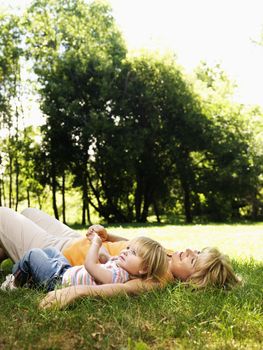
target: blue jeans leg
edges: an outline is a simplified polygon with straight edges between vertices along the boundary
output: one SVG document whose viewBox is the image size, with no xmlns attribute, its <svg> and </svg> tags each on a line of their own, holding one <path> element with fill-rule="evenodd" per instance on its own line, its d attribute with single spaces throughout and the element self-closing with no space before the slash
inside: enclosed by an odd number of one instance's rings
<svg viewBox="0 0 263 350">
<path fill-rule="evenodd" d="M 71 266 L 68 261 L 57 249 L 53 248 L 47 248 L 43 249 L 35 248 L 26 253 L 23 258 L 16 263 L 13 268 L 13 273 L 16 277 L 17 284 L 20 285 L 26 284 L 25 283 L 30 280 L 36 286 L 45 288 L 48 290 L 53 290 L 60 277 L 62 276 L 65 270 Z"/>
</svg>

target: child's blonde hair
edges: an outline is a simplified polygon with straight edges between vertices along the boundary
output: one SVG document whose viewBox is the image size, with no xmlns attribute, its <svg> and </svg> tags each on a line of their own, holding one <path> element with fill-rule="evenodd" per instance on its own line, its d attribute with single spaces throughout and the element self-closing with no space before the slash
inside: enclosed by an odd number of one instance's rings
<svg viewBox="0 0 263 350">
<path fill-rule="evenodd" d="M 199 256 L 195 265 L 195 271 L 190 277 L 187 283 L 192 285 L 197 288 L 202 288 L 210 286 L 215 287 L 231 288 L 235 286 L 241 282 L 241 281 L 235 274 L 228 256 L 222 253 L 216 248 L 204 248 Z"/>
<path fill-rule="evenodd" d="M 163 282 L 167 274 L 168 265 L 168 261 L 166 252 L 162 245 L 156 241 L 148 237 L 139 237 L 131 240 L 130 243 L 136 251 L 137 256 L 143 259 L 142 260 L 143 268 L 146 268 L 147 270 L 146 274 L 141 277 L 145 278 L 150 278 L 154 280 L 159 282 Z"/>
</svg>

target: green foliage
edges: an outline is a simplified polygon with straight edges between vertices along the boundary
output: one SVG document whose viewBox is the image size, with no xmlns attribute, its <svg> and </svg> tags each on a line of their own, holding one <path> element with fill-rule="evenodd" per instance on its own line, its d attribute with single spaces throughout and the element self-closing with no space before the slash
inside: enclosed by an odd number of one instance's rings
<svg viewBox="0 0 263 350">
<path fill-rule="evenodd" d="M 47 116 L 47 124 L 43 127 L 45 151 L 47 161 L 49 178 L 53 189 L 53 206 L 56 213 L 56 205 L 55 196 L 57 185 L 57 176 L 62 175 L 68 168 L 76 175 L 76 183 L 82 187 L 84 204 L 87 198 L 87 164 L 89 157 L 89 150 L 94 140 L 101 119 L 104 115 L 106 104 L 110 98 L 116 73 L 121 60 L 125 53 L 124 43 L 110 13 L 110 9 L 106 3 L 94 2 L 88 5 L 83 1 L 62 1 L 35 1 L 29 9 L 25 20 L 28 30 L 27 40 L 28 50 L 34 59 L 34 68 L 41 85 L 42 109 Z"/>
<path fill-rule="evenodd" d="M 64 223 L 66 219 L 66 200 L 74 189 L 82 201 L 74 206 L 82 209 L 82 223 L 91 222 L 92 210 L 101 219 L 111 222 L 145 222 L 154 215 L 159 223 L 163 217 L 176 215 L 179 221 L 183 215 L 187 223 L 197 219 L 222 221 L 246 218 L 261 219 L 263 214 L 263 196 L 262 175 L 263 159 L 262 148 L 263 113 L 259 107 L 247 107 L 233 102 L 232 98 L 235 86 L 218 64 L 210 68 L 204 61 L 196 68 L 195 75 L 190 79 L 178 65 L 173 55 L 142 52 L 136 56 L 128 55 L 125 43 L 112 15 L 110 5 L 105 1 L 64 0 L 34 0 L 21 19 L 10 15 L 0 16 L 0 124 L 6 128 L 0 141 L 0 203 L 18 208 L 19 203 L 50 206 L 51 201 L 54 214 L 58 218 L 62 213 Z M 19 131 L 23 112 L 21 107 L 22 91 L 25 87 L 20 78 L 21 68 L 25 69 L 27 63 L 36 82 L 31 86 L 38 91 L 41 109 L 46 117 L 46 124 L 41 127 L 41 143 L 34 142 L 35 135 L 32 130 Z M 52 198 L 46 194 L 51 188 Z"/>
<path fill-rule="evenodd" d="M 6 123 L 10 125 L 10 114 L 12 106 L 10 101 L 15 95 L 17 87 L 16 83 L 19 79 L 20 70 L 19 61 L 22 51 L 20 46 L 21 40 L 21 33 L 19 25 L 19 18 L 15 16 L 11 15 L 0 15 L 0 108 L 1 116 L 0 123 Z"/>
<path fill-rule="evenodd" d="M 99 179 L 105 185 L 100 187 L 100 197 L 104 197 L 113 220 L 124 221 L 129 221 L 135 217 L 137 221 L 145 222 L 148 216 L 150 205 L 158 218 L 161 213 L 160 209 L 168 199 L 176 181 L 181 180 L 181 187 L 189 172 L 189 164 L 185 162 L 185 158 L 191 149 L 200 149 L 204 143 L 202 131 L 207 123 L 206 117 L 201 114 L 198 100 L 191 87 L 186 81 L 180 68 L 171 56 L 161 57 L 155 55 L 145 54 L 138 57 L 131 57 L 123 61 L 122 69 L 118 77 L 116 94 L 108 106 L 109 118 L 103 120 L 106 124 L 101 135 L 96 141 L 94 162 L 96 169 L 100 174 Z M 124 214 L 124 219 L 119 215 L 120 211 Z"/>
<path fill-rule="evenodd" d="M 262 158 L 259 150 L 255 143 L 262 128 L 263 115 L 259 108 L 255 108 L 249 109 L 231 101 L 231 96 L 233 92 L 233 86 L 218 64 L 213 70 L 202 63 L 197 69 L 196 74 L 197 79 L 202 79 L 201 83 L 197 80 L 195 84 L 202 97 L 203 110 L 205 114 L 213 124 L 212 133 L 208 136 L 211 143 L 211 150 L 200 162 L 201 156 L 198 157 L 199 177 L 201 184 L 200 192 L 205 195 L 205 213 L 208 209 L 209 216 L 214 220 L 236 219 L 240 217 L 240 209 L 244 207 L 250 203 L 253 208 L 260 184 L 260 176 L 262 164 Z"/>
<path fill-rule="evenodd" d="M 21 68 L 20 63 L 23 50 L 21 47 L 21 34 L 20 19 L 12 15 L 5 14 L 0 16 L 0 126 L 1 130 L 0 141 L 0 205 L 3 205 L 3 200 L 9 203 L 9 207 L 14 204 L 16 207 L 19 199 L 18 188 L 20 166 L 19 161 L 19 148 L 20 144 L 19 137 L 19 122 L 18 118 L 19 112 L 21 92 Z M 13 182 L 15 182 L 16 188 L 14 199 L 13 198 Z M 8 200 L 6 194 L 4 184 L 8 185 Z M 12 178 L 15 173 L 15 180 Z"/>
</svg>

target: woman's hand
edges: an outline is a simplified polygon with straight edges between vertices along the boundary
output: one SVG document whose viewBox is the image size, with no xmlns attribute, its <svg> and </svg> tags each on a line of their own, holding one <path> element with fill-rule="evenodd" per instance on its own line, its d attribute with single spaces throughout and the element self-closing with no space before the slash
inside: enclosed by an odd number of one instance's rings
<svg viewBox="0 0 263 350">
<path fill-rule="evenodd" d="M 62 308 L 74 301 L 77 297 L 77 295 L 75 287 L 73 286 L 74 287 L 69 287 L 61 289 L 59 289 L 49 292 L 42 300 L 39 305 L 39 308 L 44 309 L 46 309 L 54 307 Z"/>
<path fill-rule="evenodd" d="M 108 237 L 108 235 L 106 229 L 101 225 L 93 225 L 89 227 L 87 233 L 86 232 L 86 237 L 91 240 L 92 240 L 95 234 L 96 234 L 101 238 L 102 242 L 106 241 Z"/>
</svg>

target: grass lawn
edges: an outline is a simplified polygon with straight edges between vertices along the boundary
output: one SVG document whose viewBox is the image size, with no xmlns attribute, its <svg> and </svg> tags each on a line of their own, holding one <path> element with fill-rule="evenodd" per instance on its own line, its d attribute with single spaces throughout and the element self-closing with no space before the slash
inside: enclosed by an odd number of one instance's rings
<svg viewBox="0 0 263 350">
<path fill-rule="evenodd" d="M 109 299 L 88 298 L 80 300 L 63 311 L 53 310 L 39 311 L 37 306 L 44 293 L 26 289 L 19 289 L 8 293 L 0 291 L 0 349 L 135 349 L 139 350 L 150 349 L 247 349 L 263 350 L 263 223 L 253 225 L 215 225 L 169 226 L 160 225 L 113 227 L 107 227 L 110 232 L 127 237 L 146 235 L 161 241 L 165 247 L 178 250 L 190 247 L 199 249 L 208 246 L 216 246 L 231 256 L 236 271 L 243 279 L 244 285 L 230 292 L 211 290 L 199 292 L 191 292 L 179 284 L 167 286 L 164 290 L 157 291 L 134 297 L 119 296 Z M 8 272 L 8 266 L 3 266 L 5 272 L 1 277 L 1 282 L 4 278 L 4 274 Z"/>
</svg>

